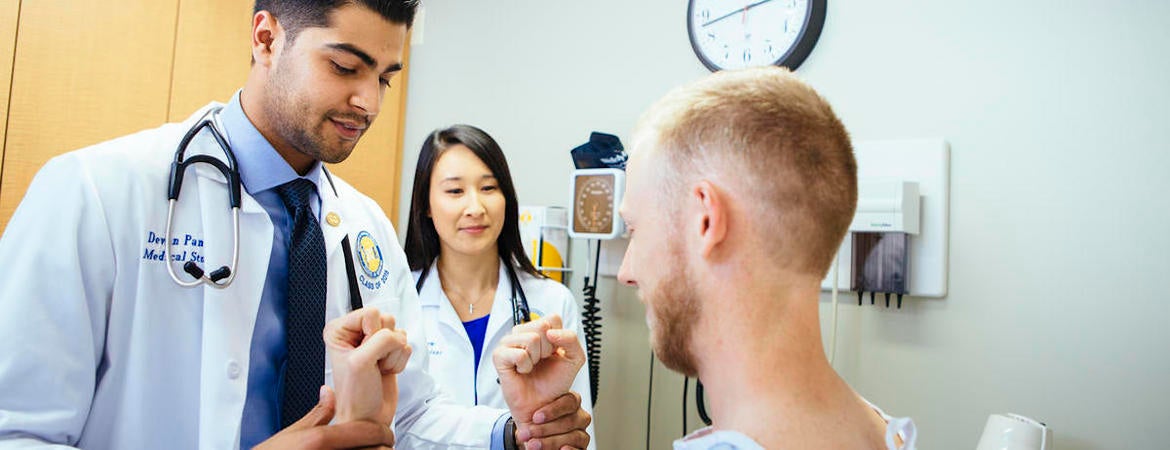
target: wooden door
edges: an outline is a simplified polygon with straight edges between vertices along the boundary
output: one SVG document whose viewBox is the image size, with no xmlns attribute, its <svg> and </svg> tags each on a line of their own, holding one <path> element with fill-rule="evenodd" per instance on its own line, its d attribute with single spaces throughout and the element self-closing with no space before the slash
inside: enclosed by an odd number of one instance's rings
<svg viewBox="0 0 1170 450">
<path fill-rule="evenodd" d="M 211 100 L 226 102 L 245 82 L 250 66 L 250 32 L 252 2 L 237 0 L 0 0 L 0 97 L 0 121 L 8 126 L 0 131 L 0 142 L 4 142 L 4 152 L 0 162 L 0 232 L 17 206 L 38 169 L 53 156 L 170 121 L 181 121 Z M 407 76 L 405 71 L 394 79 L 384 98 L 382 112 L 348 161 L 330 169 L 378 202 L 392 220 L 396 219 Z M 11 74 L 11 83 L 3 81 Z"/>
<path fill-rule="evenodd" d="M 2 175 L 0 181 L 0 223 L 6 224 L 36 172 L 51 157 L 108 139 L 159 125 L 167 119 L 178 0 L 24 0 L 20 5 Z"/>
<path fill-rule="evenodd" d="M 15 51 L 17 20 L 19 13 L 20 0 L 0 0 L 0 178 L 3 173 L 3 143 L 6 136 L 7 126 L 9 94 L 13 65 L 13 55 Z M 0 221 L 0 227 L 5 222 Z"/>
<path fill-rule="evenodd" d="M 250 37 L 253 2 L 244 0 L 185 0 L 180 2 L 178 27 L 176 37 L 168 121 L 174 122 L 182 121 L 211 101 L 227 102 L 238 89 L 242 88 L 249 72 L 251 57 Z"/>
</svg>

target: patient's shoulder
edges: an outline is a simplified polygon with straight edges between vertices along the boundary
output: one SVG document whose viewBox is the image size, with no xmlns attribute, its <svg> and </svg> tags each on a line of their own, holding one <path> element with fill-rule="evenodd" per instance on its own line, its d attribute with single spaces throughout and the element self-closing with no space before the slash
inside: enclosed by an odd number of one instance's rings
<svg viewBox="0 0 1170 450">
<path fill-rule="evenodd" d="M 715 430 L 710 427 L 698 430 L 681 439 L 675 441 L 673 448 L 677 450 L 763 450 L 763 447 L 744 434 L 730 430 Z"/>
<path fill-rule="evenodd" d="M 914 423 L 909 417 L 894 417 L 888 414 L 879 407 L 862 397 L 862 399 L 875 413 L 874 418 L 875 422 L 884 429 L 884 435 L 890 450 L 914 450 L 916 443 L 916 428 Z"/>
</svg>

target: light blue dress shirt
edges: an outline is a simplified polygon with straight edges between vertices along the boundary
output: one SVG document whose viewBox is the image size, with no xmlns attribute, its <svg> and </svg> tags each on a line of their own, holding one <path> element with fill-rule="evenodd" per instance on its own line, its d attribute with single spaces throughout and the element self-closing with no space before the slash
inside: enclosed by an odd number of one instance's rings
<svg viewBox="0 0 1170 450">
<path fill-rule="evenodd" d="M 244 190 L 256 200 L 267 212 L 274 226 L 273 242 L 264 287 L 251 342 L 247 386 L 247 395 L 243 412 L 241 434 L 241 449 L 248 449 L 260 443 L 279 431 L 282 376 L 286 366 L 287 354 L 285 335 L 285 320 L 287 309 L 288 246 L 292 228 L 292 220 L 275 188 L 295 179 L 298 175 L 256 128 L 244 114 L 238 91 L 223 109 L 220 118 L 227 139 L 235 154 Z M 305 178 L 315 183 L 320 179 L 321 163 L 316 163 Z M 320 216 L 320 198 L 318 194 L 312 203 L 315 215 Z M 317 185 L 317 192 L 321 192 L 322 186 Z"/>
</svg>

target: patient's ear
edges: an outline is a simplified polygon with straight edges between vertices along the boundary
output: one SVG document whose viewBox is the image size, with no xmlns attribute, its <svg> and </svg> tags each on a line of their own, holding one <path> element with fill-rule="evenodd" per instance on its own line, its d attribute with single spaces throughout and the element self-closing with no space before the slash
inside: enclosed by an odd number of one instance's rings
<svg viewBox="0 0 1170 450">
<path fill-rule="evenodd" d="M 697 205 L 699 214 L 695 216 L 699 222 L 697 227 L 701 253 L 704 258 L 710 257 L 711 253 L 722 243 L 726 237 L 729 213 L 723 192 L 707 180 L 702 180 L 695 184 L 691 190 L 692 199 Z"/>
</svg>

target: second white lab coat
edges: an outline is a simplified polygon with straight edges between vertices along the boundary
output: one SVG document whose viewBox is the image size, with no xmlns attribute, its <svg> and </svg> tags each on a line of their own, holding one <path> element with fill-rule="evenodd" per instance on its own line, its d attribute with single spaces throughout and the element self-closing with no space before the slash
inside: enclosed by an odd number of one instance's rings
<svg viewBox="0 0 1170 450">
<path fill-rule="evenodd" d="M 503 261 L 501 261 L 497 287 L 486 329 L 479 366 L 475 367 L 473 346 L 460 319 L 443 290 L 436 265 L 431 266 L 430 271 L 419 292 L 422 309 L 422 319 L 427 337 L 426 349 L 429 354 L 430 372 L 442 389 L 462 405 L 481 405 L 499 408 L 506 408 L 491 355 L 501 340 L 513 328 L 512 301 L 512 287 Z M 517 269 L 517 275 L 534 318 L 560 314 L 564 328 L 576 332 L 584 350 L 585 340 L 579 309 L 573 294 L 562 284 L 546 278 L 538 278 Z M 588 365 L 582 367 L 570 388 L 582 396 L 582 409 L 592 414 L 592 403 Z M 591 438 L 589 448 L 596 449 L 592 423 L 587 430 Z M 416 283 L 422 271 L 415 271 L 411 273 Z"/>
<path fill-rule="evenodd" d="M 54 158 L 40 170 L 0 240 L 0 448 L 60 446 L 99 449 L 233 449 L 239 446 L 252 336 L 272 246 L 273 226 L 266 211 L 244 191 L 241 212 L 238 275 L 227 289 L 183 288 L 172 281 L 161 258 L 166 221 L 169 169 L 178 141 L 201 114 L 202 110 L 187 121 L 137 133 Z M 419 304 L 396 233 L 377 204 L 338 178 L 321 173 L 321 217 L 333 212 L 342 219 L 337 227 L 322 223 L 327 256 L 327 321 L 350 311 L 348 281 L 341 241 L 349 234 L 365 306 L 394 314 L 416 350 L 398 380 L 400 395 L 395 424 L 398 449 L 489 448 L 492 426 L 505 410 L 457 406 L 441 393 L 427 372 L 428 360 Z M 224 177 L 208 165 L 198 165 L 187 172 L 175 217 L 173 254 L 180 258 L 201 260 L 208 271 L 231 260 L 231 217 Z M 223 155 L 205 132 L 191 144 L 187 154 Z M 364 260 L 357 259 L 363 247 L 354 241 L 364 231 L 377 243 L 381 254 L 366 246 Z M 327 365 L 325 382 L 332 383 Z"/>
</svg>

